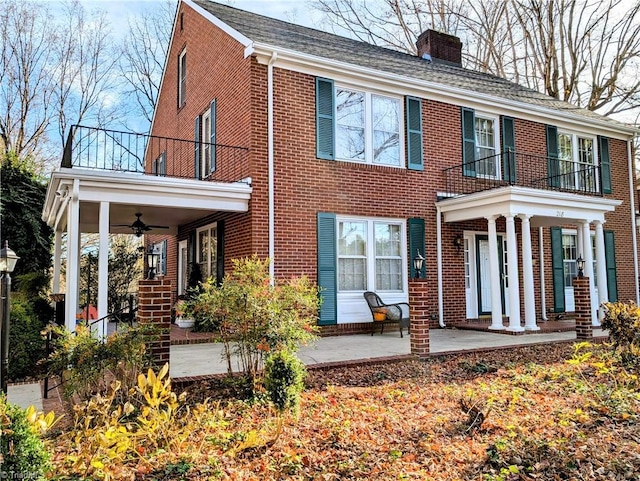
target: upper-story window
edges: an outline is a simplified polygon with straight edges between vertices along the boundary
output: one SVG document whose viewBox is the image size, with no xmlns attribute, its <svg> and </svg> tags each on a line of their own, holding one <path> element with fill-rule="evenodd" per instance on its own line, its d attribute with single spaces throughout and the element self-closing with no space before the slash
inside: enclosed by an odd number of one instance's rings
<svg viewBox="0 0 640 481">
<path fill-rule="evenodd" d="M 475 134 L 476 148 L 477 176 L 499 179 L 500 175 L 499 148 L 499 137 L 497 128 L 498 122 L 497 118 L 475 112 Z"/>
<path fill-rule="evenodd" d="M 595 138 L 593 137 L 564 132 L 558 132 L 558 154 L 559 164 L 560 186 L 567 189 L 573 189 L 590 192 L 595 192 L 599 190 L 596 166 L 596 157 L 594 149 L 595 143 Z"/>
<path fill-rule="evenodd" d="M 214 147 L 210 144 L 209 140 L 211 136 L 211 127 L 212 125 L 211 110 L 207 110 L 202 117 L 202 137 L 203 141 L 201 153 L 202 158 L 201 159 L 202 170 L 201 170 L 203 177 L 207 177 L 211 172 L 211 149 Z"/>
<path fill-rule="evenodd" d="M 207 110 L 195 118 L 195 140 L 194 144 L 195 148 L 195 178 L 204 179 L 210 176 L 216 169 L 216 156 L 217 152 L 216 139 L 216 121 L 217 103 L 214 98 Z"/>
<path fill-rule="evenodd" d="M 400 141 L 401 123 L 401 99 L 346 88 L 336 87 L 336 159 L 395 166 L 400 166 L 402 157 L 402 146 Z"/>
<path fill-rule="evenodd" d="M 181 108 L 186 102 L 186 73 L 187 69 L 186 58 L 186 49 L 183 49 L 179 55 L 178 62 L 178 76 L 177 74 L 178 82 L 178 108 Z"/>
</svg>

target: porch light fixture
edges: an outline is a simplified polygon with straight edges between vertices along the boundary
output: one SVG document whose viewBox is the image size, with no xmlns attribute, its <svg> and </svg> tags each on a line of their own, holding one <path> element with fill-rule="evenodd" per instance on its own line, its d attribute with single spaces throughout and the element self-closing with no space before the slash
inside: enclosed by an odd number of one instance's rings
<svg viewBox="0 0 640 481">
<path fill-rule="evenodd" d="M 577 276 L 581 278 L 584 276 L 584 261 L 582 257 L 583 256 L 579 256 L 576 261 L 577 267 Z"/>
<path fill-rule="evenodd" d="M 159 262 L 160 254 L 156 252 L 153 246 L 150 246 L 148 251 L 146 255 L 147 259 L 148 270 L 147 279 L 151 280 L 155 279 L 157 267 Z"/>
<path fill-rule="evenodd" d="M 459 234 L 457 235 L 456 235 L 453 241 L 454 248 L 455 246 L 456 248 L 458 253 L 460 253 L 463 246 L 463 239 L 461 235 Z"/>
<path fill-rule="evenodd" d="M 421 273 L 422 271 L 425 258 L 420 254 L 419 250 L 417 250 L 417 255 L 413 258 L 414 276 L 417 279 L 421 277 Z"/>
<path fill-rule="evenodd" d="M 0 273 L 2 276 L 0 283 L 1 290 L 0 295 L 0 300 L 1 306 L 0 313 L 1 317 L 0 324 L 0 391 L 5 394 L 7 393 L 8 375 L 9 332 L 10 328 L 10 301 L 11 279 L 10 274 L 12 273 L 19 258 L 13 250 L 9 248 L 8 241 L 5 240 L 4 246 L 0 251 Z"/>
</svg>

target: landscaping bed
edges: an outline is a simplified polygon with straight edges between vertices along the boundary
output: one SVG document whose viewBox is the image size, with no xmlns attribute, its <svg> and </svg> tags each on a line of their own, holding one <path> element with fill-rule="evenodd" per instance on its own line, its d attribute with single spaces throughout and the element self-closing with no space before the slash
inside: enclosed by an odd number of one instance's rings
<svg viewBox="0 0 640 481">
<path fill-rule="evenodd" d="M 210 380 L 189 388 L 186 398 L 177 401 L 173 425 L 166 431 L 167 445 L 159 446 L 157 432 L 151 445 L 143 435 L 136 439 L 135 456 L 128 454 L 98 459 L 85 463 L 82 473 L 68 461 L 82 453 L 99 456 L 76 435 L 62 434 L 48 441 L 55 451 L 54 461 L 59 479 L 72 479 L 72 472 L 82 475 L 82 479 L 101 479 L 106 472 L 118 479 L 194 480 L 207 479 L 284 479 L 309 480 L 358 479 L 381 480 L 413 479 L 426 480 L 614 480 L 637 479 L 640 472 L 640 381 L 614 359 L 609 345 L 580 346 L 577 350 L 569 343 L 435 357 L 425 362 L 409 361 L 309 370 L 298 416 L 288 414 L 279 418 L 261 396 L 239 378 Z M 194 407 L 206 398 L 210 398 L 206 406 Z"/>
</svg>

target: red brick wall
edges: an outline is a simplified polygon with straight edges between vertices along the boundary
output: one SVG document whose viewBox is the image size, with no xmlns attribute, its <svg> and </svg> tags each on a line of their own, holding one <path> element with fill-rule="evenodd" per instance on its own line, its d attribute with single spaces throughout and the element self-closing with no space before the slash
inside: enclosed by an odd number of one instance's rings
<svg viewBox="0 0 640 481">
<path fill-rule="evenodd" d="M 429 292 L 430 314 L 437 314 L 436 229 L 436 193 L 447 189 L 442 169 L 460 164 L 462 156 L 460 106 L 423 99 L 423 115 L 425 170 L 421 172 L 385 167 L 316 159 L 315 142 L 315 80 L 313 76 L 274 68 L 275 220 L 276 224 L 275 263 L 277 276 L 307 275 L 316 278 L 316 214 L 320 211 L 367 217 L 425 218 L 427 273 L 432 288 Z M 250 147 L 245 173 L 253 179 L 249 214 L 212 213 L 209 217 L 180 228 L 178 239 L 186 238 L 190 230 L 215 220 L 226 219 L 225 259 L 228 270 L 230 258 L 251 254 L 268 255 L 268 233 L 267 66 L 243 57 L 244 48 L 183 4 L 185 28 L 175 34 L 154 127 L 154 134 L 191 139 L 193 135 L 194 118 L 207 108 L 212 97 L 218 100 L 218 143 Z M 631 240 L 626 143 L 611 139 L 611 153 L 614 196 L 625 201 L 607 220 L 606 229 L 616 229 L 620 299 L 634 297 L 633 267 L 630 261 Z M 443 247 L 445 320 L 453 322 L 465 319 L 463 254 L 453 246 L 453 238 L 465 230 L 486 231 L 486 220 L 443 225 Z M 538 123 L 515 119 L 516 150 L 546 156 L 545 125 Z M 547 307 L 553 306 L 549 231 L 545 228 L 545 254 L 538 254 L 538 229 L 532 229 L 533 257 L 546 266 Z M 187 45 L 187 104 L 179 110 L 176 104 L 178 54 Z M 538 263 L 534 267 L 536 282 L 536 307 L 540 310 Z M 505 232 L 504 218 L 497 221 L 498 232 Z M 169 250 L 176 255 L 176 246 L 173 242 Z M 522 252 L 519 247 L 518 253 L 520 272 Z M 520 223 L 517 219 L 516 229 L 520 239 Z M 170 272 L 175 272 L 175 266 L 169 265 Z M 192 154 L 185 162 L 193 162 Z"/>
</svg>

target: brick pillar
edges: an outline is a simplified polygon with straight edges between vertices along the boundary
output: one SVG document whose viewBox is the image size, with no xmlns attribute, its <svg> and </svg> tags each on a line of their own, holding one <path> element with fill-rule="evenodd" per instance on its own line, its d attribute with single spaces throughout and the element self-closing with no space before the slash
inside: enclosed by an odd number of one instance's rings
<svg viewBox="0 0 640 481">
<path fill-rule="evenodd" d="M 153 357 L 157 366 L 160 367 L 169 362 L 170 354 L 171 293 L 171 281 L 167 279 L 156 279 L 152 280 L 143 280 L 139 281 L 138 323 L 142 324 L 146 323 L 151 324 L 158 329 L 157 338 L 149 344 L 151 354 Z"/>
<path fill-rule="evenodd" d="M 430 348 L 429 321 L 428 290 L 428 284 L 427 279 L 409 279 L 410 324 L 411 336 L 410 334 L 411 353 L 421 358 L 425 358 L 429 356 Z"/>
<path fill-rule="evenodd" d="M 592 318 L 591 311 L 590 288 L 590 281 L 588 277 L 577 277 L 573 279 L 575 306 L 576 339 L 592 339 Z"/>
</svg>

